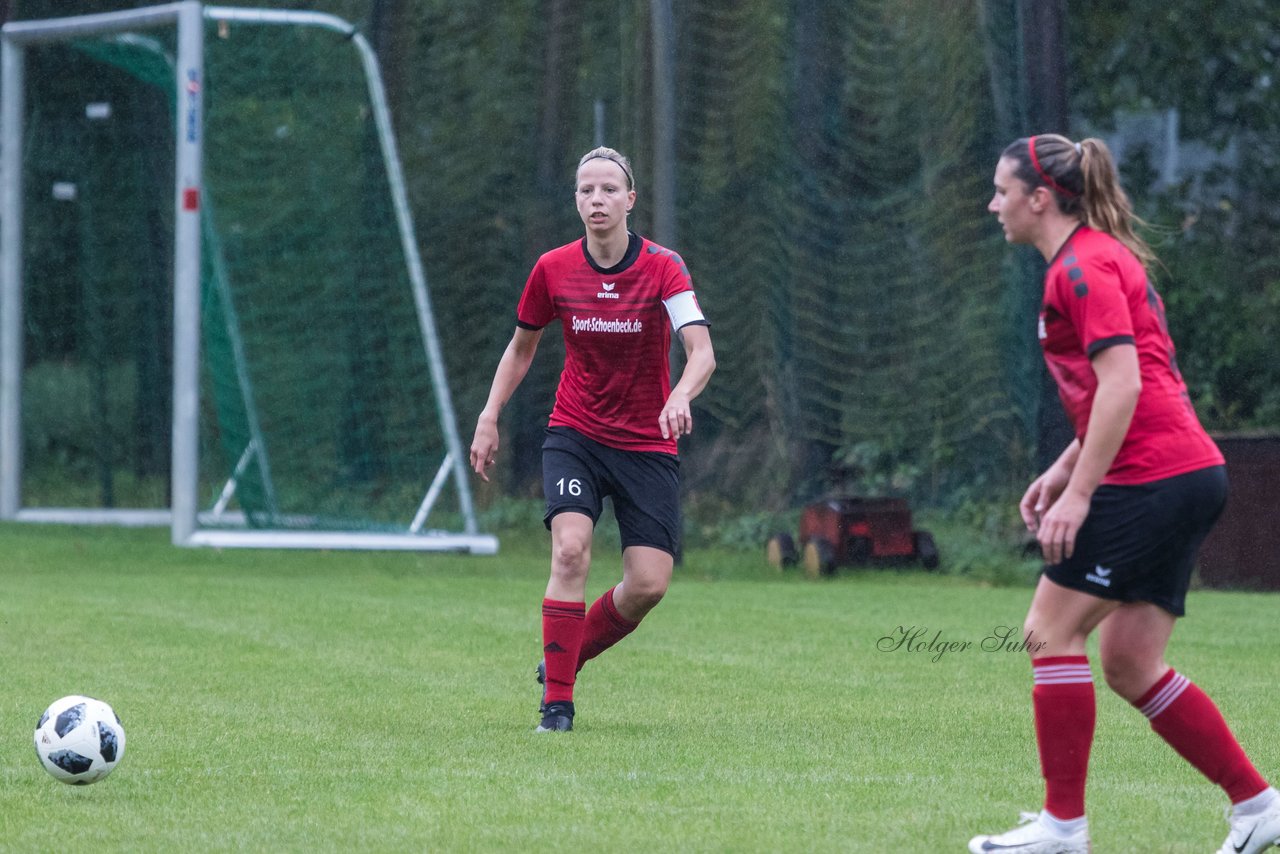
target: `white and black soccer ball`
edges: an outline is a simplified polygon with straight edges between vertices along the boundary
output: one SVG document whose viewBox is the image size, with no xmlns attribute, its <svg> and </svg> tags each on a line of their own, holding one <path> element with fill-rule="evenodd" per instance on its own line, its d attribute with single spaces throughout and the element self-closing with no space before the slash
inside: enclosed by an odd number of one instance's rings
<svg viewBox="0 0 1280 854">
<path fill-rule="evenodd" d="M 125 748 L 125 732 L 115 711 L 104 701 L 71 694 L 51 704 L 41 717 L 34 732 L 35 750 L 45 770 L 61 782 L 77 785 L 87 785 L 105 778 L 116 766 L 123 756 Z"/>
</svg>

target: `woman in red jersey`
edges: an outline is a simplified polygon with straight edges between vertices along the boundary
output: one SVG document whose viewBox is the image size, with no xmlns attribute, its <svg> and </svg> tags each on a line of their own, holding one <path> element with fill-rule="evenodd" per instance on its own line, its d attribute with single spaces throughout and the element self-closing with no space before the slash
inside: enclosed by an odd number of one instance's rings
<svg viewBox="0 0 1280 854">
<path fill-rule="evenodd" d="M 629 633 L 663 597 L 669 585 L 680 532 L 678 438 L 692 431 L 691 400 L 703 390 L 716 365 L 708 325 L 694 295 L 689 271 L 679 255 L 629 231 L 626 219 L 637 199 L 630 162 L 611 148 L 597 148 L 584 155 L 577 166 L 575 196 L 586 237 L 542 255 L 530 274 L 517 308 L 517 328 L 499 363 L 485 408 L 480 414 L 470 452 L 471 467 L 485 480 L 499 449 L 498 415 L 529 369 L 545 325 L 560 319 L 565 345 L 565 361 L 543 448 L 543 478 L 547 507 L 545 521 L 552 538 L 551 574 L 542 605 L 544 658 L 536 673 L 544 686 L 538 731 L 571 731 L 574 714 L 573 691 L 578 669 Z M 594 527 L 606 496 L 611 497 L 621 537 L 623 580 L 586 609 L 585 596 Z M 688 359 L 678 383 L 671 388 L 669 354 L 672 330 L 679 336 Z"/>
<path fill-rule="evenodd" d="M 1039 325 L 1039 342 L 1077 436 L 1051 467 L 1032 483 L 1019 503 L 1022 517 L 1041 544 L 1046 563 L 1023 628 L 1032 651 L 1034 719 L 1046 794 L 1044 809 L 1008 833 L 973 838 L 970 852 L 1087 852 L 1090 846 L 1083 795 L 1095 721 L 1094 689 L 1085 641 L 1095 629 L 1106 684 L 1148 718 L 1151 728 L 1206 777 L 1223 788 L 1233 804 L 1225 853 L 1257 852 L 1280 840 L 1280 796 L 1257 772 L 1209 697 L 1164 661 L 1164 653 L 1184 601 L 1198 550 L 1225 504 L 1227 487 L 1222 455 L 1198 422 L 1176 363 L 1161 300 L 1147 276 L 1155 255 L 1134 231 L 1135 218 L 1107 146 L 1096 138 L 1074 143 L 1060 135 L 1017 139 L 999 157 L 989 211 L 996 214 L 1009 242 L 1034 245 L 1048 262 Z"/>
</svg>

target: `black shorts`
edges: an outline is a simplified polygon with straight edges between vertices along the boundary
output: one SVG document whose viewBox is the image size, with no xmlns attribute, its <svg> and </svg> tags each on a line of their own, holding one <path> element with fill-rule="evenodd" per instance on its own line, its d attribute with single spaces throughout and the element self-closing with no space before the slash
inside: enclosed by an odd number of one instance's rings
<svg viewBox="0 0 1280 854">
<path fill-rule="evenodd" d="M 566 511 L 581 512 L 591 517 L 594 526 L 602 511 L 604 497 L 611 497 L 623 549 L 636 545 L 657 548 L 675 556 L 680 532 L 679 485 L 679 461 L 675 455 L 661 452 L 621 450 L 601 444 L 568 427 L 549 427 L 543 445 L 543 475 L 546 510 L 544 521 L 549 530 L 553 516 Z"/>
<path fill-rule="evenodd" d="M 1185 614 L 1185 598 L 1200 547 L 1224 508 L 1228 489 L 1225 467 L 1216 466 L 1141 485 L 1101 485 L 1093 495 L 1089 512 L 1077 536 L 1072 558 L 1044 568 L 1044 574 L 1057 584 L 1102 598 L 1127 602 L 1140 601 L 1153 603 L 1179 618 Z"/>
</svg>

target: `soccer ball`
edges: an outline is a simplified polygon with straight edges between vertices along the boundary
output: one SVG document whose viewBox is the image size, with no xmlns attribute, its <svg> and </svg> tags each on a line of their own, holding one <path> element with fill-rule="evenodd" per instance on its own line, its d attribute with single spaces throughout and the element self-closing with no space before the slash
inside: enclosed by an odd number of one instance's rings
<svg viewBox="0 0 1280 854">
<path fill-rule="evenodd" d="M 123 757 L 125 747 L 125 732 L 114 710 L 104 701 L 72 694 L 52 703 L 41 717 L 34 733 L 35 750 L 45 770 L 61 782 L 78 785 L 90 784 L 107 777 Z"/>
</svg>

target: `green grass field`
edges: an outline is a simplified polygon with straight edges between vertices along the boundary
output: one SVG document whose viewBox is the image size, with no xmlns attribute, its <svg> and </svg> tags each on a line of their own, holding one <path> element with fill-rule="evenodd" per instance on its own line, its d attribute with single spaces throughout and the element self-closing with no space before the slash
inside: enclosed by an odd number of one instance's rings
<svg viewBox="0 0 1280 854">
<path fill-rule="evenodd" d="M 414 555 L 183 550 L 168 546 L 167 532 L 0 525 L 0 642 L 4 663 L 0 710 L 0 851 L 40 851 L 962 851 L 972 833 L 1005 829 L 1041 797 L 1031 720 L 1029 667 L 1022 653 L 977 648 L 997 627 L 1019 625 L 1031 591 L 918 572 L 852 572 L 818 583 L 774 575 L 755 554 L 690 552 L 666 601 L 635 634 L 582 671 L 574 733 L 535 735 L 540 616 L 547 561 L 541 537 L 515 538 L 497 558 Z M 1225 836 L 1222 796 L 1150 732 L 1142 716 L 1102 688 L 1089 801 L 1095 852 L 1204 852 Z M 1275 596 L 1196 592 L 1171 648 L 1171 661 L 1213 695 L 1265 775 L 1280 768 L 1271 630 Z M 113 776 L 89 788 L 60 785 L 39 768 L 30 738 L 46 704 L 69 692 L 98 696 L 114 704 L 127 729 L 127 754 Z M 926 638 L 974 645 L 942 654 L 876 648 L 901 627 L 927 628 Z M 594 596 L 618 579 L 617 553 L 600 548 L 589 593 Z"/>
</svg>

